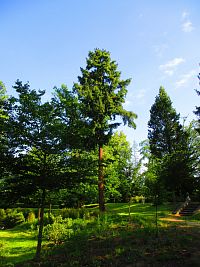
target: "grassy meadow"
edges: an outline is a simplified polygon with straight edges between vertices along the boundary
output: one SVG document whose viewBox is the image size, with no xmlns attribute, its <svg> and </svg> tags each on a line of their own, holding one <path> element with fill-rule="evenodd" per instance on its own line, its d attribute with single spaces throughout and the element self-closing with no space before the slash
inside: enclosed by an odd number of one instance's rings
<svg viewBox="0 0 200 267">
<path fill-rule="evenodd" d="M 86 207 L 81 216 L 74 214 L 68 219 L 67 215 L 61 212 L 60 217 L 58 209 L 52 211 L 56 215 L 51 223 L 46 225 L 44 231 L 44 238 L 41 261 L 37 262 L 33 261 L 37 241 L 37 229 L 36 225 L 26 222 L 11 229 L 0 230 L 0 266 L 13 266 L 22 267 L 40 266 L 93 267 L 107 267 L 112 266 L 116 267 L 147 266 L 200 266 L 200 251 L 199 253 L 200 242 L 199 238 L 200 230 L 199 213 L 195 216 L 186 218 L 173 216 L 171 214 L 172 208 L 169 204 L 158 206 L 158 220 L 156 224 L 156 208 L 150 204 L 139 204 L 118 203 L 114 204 L 107 204 L 106 208 L 107 212 L 101 216 L 98 212 L 98 207 Z"/>
</svg>

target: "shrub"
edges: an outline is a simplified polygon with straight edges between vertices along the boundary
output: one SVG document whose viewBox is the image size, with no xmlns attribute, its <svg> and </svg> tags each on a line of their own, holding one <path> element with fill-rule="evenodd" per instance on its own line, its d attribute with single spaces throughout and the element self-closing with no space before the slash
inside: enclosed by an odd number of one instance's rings
<svg viewBox="0 0 200 267">
<path fill-rule="evenodd" d="M 6 210 L 7 214 L 6 218 L 4 220 L 4 224 L 5 228 L 13 228 L 15 226 L 20 224 L 24 222 L 25 220 L 24 216 L 22 212 L 18 212 L 15 210 L 11 211 L 13 210 Z"/>
<path fill-rule="evenodd" d="M 71 218 L 74 219 L 79 218 L 80 214 L 79 213 L 79 209 L 71 208 L 69 209 L 65 208 L 61 210 L 61 215 L 63 219 L 67 218 Z"/>
<path fill-rule="evenodd" d="M 76 219 L 79 218 L 89 218 L 90 216 L 90 214 L 88 210 L 83 208 L 75 209 L 76 208 L 72 208 L 66 209 L 68 208 L 63 208 L 61 211 L 61 215 L 63 219 L 68 218 Z"/>
<path fill-rule="evenodd" d="M 0 209 L 0 229 L 3 228 L 4 228 L 4 221 L 6 217 L 6 213 L 4 209 Z"/>
<path fill-rule="evenodd" d="M 62 243 L 63 242 L 70 237 L 73 233 L 73 229 L 71 229 L 73 222 L 72 224 L 72 219 L 66 219 L 62 221 L 61 221 L 60 217 L 52 224 L 48 224 L 48 225 L 44 227 L 44 237 L 53 242 L 56 244 Z"/>
<path fill-rule="evenodd" d="M 35 214 L 32 210 L 31 212 L 29 212 L 27 217 L 27 221 L 30 222 L 30 223 L 35 221 L 36 217 L 35 218 Z"/>
<path fill-rule="evenodd" d="M 131 202 L 136 203 L 143 203 L 141 202 L 146 200 L 145 199 L 143 196 L 136 196 L 131 198 Z"/>
<path fill-rule="evenodd" d="M 49 215 L 49 213 L 45 213 L 44 216 L 44 226 L 48 225 L 49 224 L 53 224 L 55 220 L 55 219 L 54 215 L 50 213 Z"/>
</svg>

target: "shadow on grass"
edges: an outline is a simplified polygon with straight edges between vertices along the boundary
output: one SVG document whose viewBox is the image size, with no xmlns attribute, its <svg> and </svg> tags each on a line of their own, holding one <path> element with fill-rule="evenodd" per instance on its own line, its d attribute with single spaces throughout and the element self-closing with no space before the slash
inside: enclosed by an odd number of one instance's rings
<svg viewBox="0 0 200 267">
<path fill-rule="evenodd" d="M 81 233 L 60 246 L 50 250 L 46 249 L 46 254 L 39 266 L 56 266 L 79 267 L 111 267 L 113 266 L 118 267 L 139 266 L 143 267 L 150 266 L 158 267 L 163 266 L 199 266 L 199 259 L 197 262 L 197 255 L 199 255 L 199 248 L 200 244 L 199 235 L 199 228 L 183 226 L 179 227 L 180 224 L 173 224 L 166 227 L 160 227 L 158 237 L 156 237 L 156 230 L 152 227 L 142 227 L 138 228 L 133 224 L 129 224 L 126 229 L 119 228 L 112 231 L 107 229 L 98 236 L 93 234 L 88 235 Z M 32 263 L 32 266 L 37 266 Z"/>
</svg>

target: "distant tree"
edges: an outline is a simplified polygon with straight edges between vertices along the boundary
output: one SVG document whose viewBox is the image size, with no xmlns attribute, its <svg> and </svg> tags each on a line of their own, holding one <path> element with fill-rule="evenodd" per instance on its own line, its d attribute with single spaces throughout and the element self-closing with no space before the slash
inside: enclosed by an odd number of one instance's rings
<svg viewBox="0 0 200 267">
<path fill-rule="evenodd" d="M 7 127 L 8 116 L 7 107 L 7 100 L 8 98 L 6 94 L 6 89 L 4 84 L 0 80 L 0 187 L 0 191 L 4 190 L 2 189 L 2 185 L 6 176 L 7 176 L 9 171 L 7 167 L 9 166 L 9 162 L 12 155 L 12 153 L 10 153 L 8 143 L 8 136 L 6 135 Z M 3 203 L 3 199 L 1 199 L 1 203 Z"/>
<path fill-rule="evenodd" d="M 199 134 L 200 134 L 200 106 L 196 107 L 196 110 L 194 112 L 194 114 L 196 114 L 198 118 L 199 126 L 196 128 Z M 198 96 L 200 96 L 200 91 L 196 90 Z M 200 72 L 198 76 L 199 82 L 200 80 Z"/>
<path fill-rule="evenodd" d="M 158 96 L 156 96 L 155 102 L 152 106 L 150 110 L 150 119 L 148 123 L 148 137 L 150 146 L 151 154 L 161 159 L 164 155 L 172 153 L 176 148 L 176 146 L 180 141 L 182 137 L 181 132 L 182 134 L 182 127 L 179 122 L 180 115 L 176 113 L 176 110 L 172 107 L 172 103 L 164 88 L 160 87 Z"/>
<path fill-rule="evenodd" d="M 135 113 L 127 111 L 123 108 L 127 91 L 126 87 L 130 84 L 130 79 L 122 80 L 120 78 L 121 73 L 117 70 L 117 66 L 116 62 L 111 60 L 110 53 L 104 50 L 96 49 L 94 52 L 89 52 L 87 60 L 87 64 L 85 69 L 81 68 L 82 75 L 78 77 L 79 83 L 74 83 L 74 92 L 77 94 L 79 102 L 81 105 L 81 113 L 83 117 L 88 123 L 91 130 L 91 134 L 89 143 L 94 146 L 98 145 L 99 155 L 99 171 L 98 178 L 99 200 L 99 207 L 101 211 L 105 211 L 104 190 L 103 159 L 103 145 L 107 143 L 111 136 L 114 129 L 116 129 L 120 124 L 120 122 L 115 120 L 118 116 L 121 117 L 124 123 L 131 127 L 135 127 L 134 119 L 137 117 Z"/>
<path fill-rule="evenodd" d="M 182 126 L 179 122 L 180 115 L 176 113 L 175 109 L 172 107 L 172 103 L 164 88 L 160 87 L 159 93 L 156 97 L 155 102 L 152 106 L 150 112 L 150 119 L 148 123 L 149 130 L 148 131 L 148 136 L 150 147 L 151 155 L 156 159 L 160 159 L 162 168 L 159 168 L 160 175 L 164 181 L 165 186 L 168 190 L 173 192 L 174 196 L 176 194 L 180 195 L 184 194 L 188 191 L 192 192 L 194 188 L 193 179 L 193 170 L 191 166 L 191 155 L 190 150 L 188 144 L 188 133 L 184 130 Z"/>
<path fill-rule="evenodd" d="M 129 142 L 127 140 L 126 135 L 122 132 L 115 132 L 109 141 L 107 145 L 104 146 L 104 174 L 106 182 L 106 186 L 105 195 L 107 200 L 112 201 L 127 201 L 133 187 L 133 172 L 132 153 L 132 149 Z"/>
<path fill-rule="evenodd" d="M 192 121 L 186 128 L 187 133 L 188 131 L 189 138 L 188 142 L 191 153 L 191 164 L 193 169 L 195 180 L 194 179 L 195 187 L 195 194 L 198 198 L 199 201 L 200 193 L 200 149 L 199 151 L 200 143 L 200 138 L 199 133 L 197 130 L 199 126 L 199 122 L 197 121 Z"/>
</svg>

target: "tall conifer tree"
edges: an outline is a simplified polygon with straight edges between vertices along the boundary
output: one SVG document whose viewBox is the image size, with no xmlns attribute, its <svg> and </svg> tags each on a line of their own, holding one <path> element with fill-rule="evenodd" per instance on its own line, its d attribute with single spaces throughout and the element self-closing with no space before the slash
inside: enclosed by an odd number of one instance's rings
<svg viewBox="0 0 200 267">
<path fill-rule="evenodd" d="M 81 111 L 83 118 L 88 121 L 92 133 L 90 141 L 93 146 L 97 145 L 99 149 L 99 173 L 98 177 L 99 199 L 99 206 L 101 211 L 105 211 L 104 194 L 103 158 L 103 145 L 107 143 L 112 134 L 113 130 L 117 128 L 121 123 L 116 119 L 118 116 L 122 118 L 123 122 L 129 126 L 135 128 L 134 119 L 137 117 L 135 113 L 124 110 L 123 105 L 127 92 L 127 87 L 130 83 L 130 79 L 123 80 L 120 78 L 121 74 L 117 69 L 117 65 L 116 62 L 111 60 L 110 53 L 105 50 L 95 49 L 95 52 L 89 52 L 86 62 L 86 69 L 81 68 L 81 74 L 78 78 L 79 83 L 74 83 L 74 91 L 77 93 L 79 101 L 81 105 Z"/>
<path fill-rule="evenodd" d="M 198 119 L 199 125 L 197 129 L 197 130 L 200 134 L 200 106 L 197 106 L 195 111 L 193 112 L 197 115 Z M 198 95 L 199 97 L 200 95 L 200 91 L 196 90 L 196 91 Z M 199 80 L 199 84 L 200 82 L 200 74 L 199 72 L 198 78 Z"/>
<path fill-rule="evenodd" d="M 180 140 L 181 136 L 180 137 L 181 126 L 179 122 L 180 115 L 176 113 L 176 110 L 172 107 L 172 103 L 164 88 L 160 87 L 158 96 L 156 96 L 155 102 L 152 106 L 150 112 L 150 119 L 148 123 L 148 137 L 150 145 L 151 154 L 161 159 L 164 155 L 172 153 L 174 151 L 177 144 Z"/>
<path fill-rule="evenodd" d="M 173 192 L 173 195 L 180 195 L 184 194 L 188 191 L 192 192 L 193 188 L 194 181 L 193 172 L 191 161 L 191 152 L 189 148 L 188 141 L 188 134 L 183 128 L 179 121 L 180 116 L 173 107 L 171 101 L 164 88 L 160 87 L 158 96 L 156 96 L 155 102 L 152 106 L 150 112 L 150 119 L 148 123 L 148 136 L 150 147 L 151 155 L 156 159 L 160 160 L 161 164 L 161 167 L 159 171 L 160 178 L 164 183 L 167 189 Z"/>
</svg>

